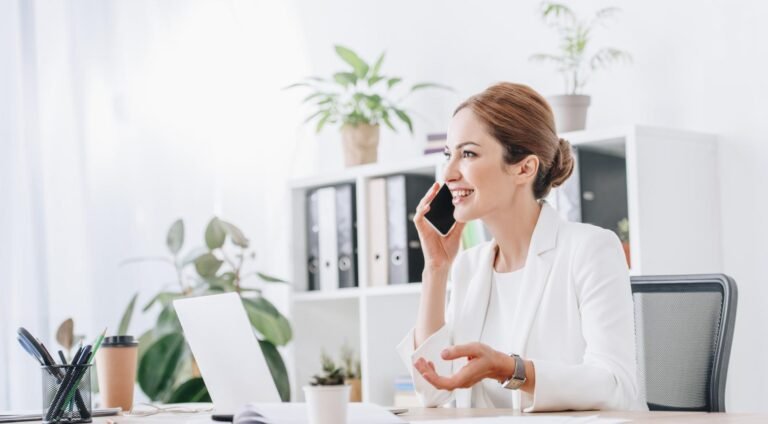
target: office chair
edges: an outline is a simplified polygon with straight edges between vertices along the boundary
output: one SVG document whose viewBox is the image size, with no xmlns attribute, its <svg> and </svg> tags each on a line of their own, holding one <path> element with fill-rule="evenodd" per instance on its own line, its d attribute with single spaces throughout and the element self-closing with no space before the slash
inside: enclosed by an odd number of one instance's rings
<svg viewBox="0 0 768 424">
<path fill-rule="evenodd" d="M 724 394 L 737 305 L 737 288 L 733 279 L 723 274 L 703 275 L 638 276 L 630 278 L 634 305 L 638 359 L 638 372 L 640 391 L 644 390 L 649 410 L 725 412 Z"/>
</svg>

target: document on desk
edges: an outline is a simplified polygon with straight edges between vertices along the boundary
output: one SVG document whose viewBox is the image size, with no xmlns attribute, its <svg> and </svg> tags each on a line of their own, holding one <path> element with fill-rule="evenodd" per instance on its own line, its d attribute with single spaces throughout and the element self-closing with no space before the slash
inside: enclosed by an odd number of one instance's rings
<svg viewBox="0 0 768 424">
<path fill-rule="evenodd" d="M 418 424 L 515 424 L 617 424 L 629 422 L 629 420 L 612 418 L 601 418 L 596 414 L 591 416 L 509 416 L 453 419 L 448 421 L 444 420 L 438 420 L 418 421 Z"/>
<path fill-rule="evenodd" d="M 290 403 L 257 403 L 249 404 L 242 410 L 236 414 L 234 424 L 308 424 L 308 416 L 306 403 Z M 389 412 L 386 408 L 370 403 L 349 403 L 347 413 L 347 424 L 406 424 L 404 420 Z"/>
</svg>

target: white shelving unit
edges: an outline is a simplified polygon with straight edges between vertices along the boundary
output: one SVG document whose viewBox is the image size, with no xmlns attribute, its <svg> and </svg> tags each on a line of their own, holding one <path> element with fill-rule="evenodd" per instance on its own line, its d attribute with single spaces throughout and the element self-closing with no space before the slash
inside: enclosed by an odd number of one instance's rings
<svg viewBox="0 0 768 424">
<path fill-rule="evenodd" d="M 363 378 L 363 400 L 384 405 L 393 404 L 395 378 L 408 372 L 395 353 L 395 346 L 414 323 L 418 306 L 421 283 L 368 288 L 366 212 L 367 181 L 372 178 L 405 172 L 430 175 L 441 181 L 443 159 L 441 154 L 402 161 L 396 164 L 375 164 L 356 167 L 335 174 L 295 180 L 290 185 L 292 207 L 291 246 L 294 289 L 290 313 L 294 336 L 288 359 L 292 377 L 292 399 L 303 400 L 301 388 L 320 368 L 320 351 L 324 349 L 336 358 L 343 343 L 351 345 L 360 355 Z M 626 161 L 627 196 L 632 268 L 632 274 L 721 272 L 720 226 L 716 155 L 716 138 L 712 135 L 643 126 L 630 126 L 621 128 L 573 132 L 560 135 L 579 149 L 591 149 L 611 154 Z M 305 202 L 307 190 L 346 182 L 356 182 L 358 261 L 358 287 L 327 292 L 307 291 Z"/>
</svg>

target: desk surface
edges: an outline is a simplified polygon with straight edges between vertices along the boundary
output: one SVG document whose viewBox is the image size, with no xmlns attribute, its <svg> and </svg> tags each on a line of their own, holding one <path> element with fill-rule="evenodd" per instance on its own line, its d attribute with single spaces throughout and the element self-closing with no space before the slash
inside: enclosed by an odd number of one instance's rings
<svg viewBox="0 0 768 424">
<path fill-rule="evenodd" d="M 630 420 L 634 423 L 657 424 L 678 423 L 682 424 L 691 423 L 737 423 L 741 424 L 754 423 L 768 423 L 768 414 L 716 413 L 694 412 L 665 412 L 661 411 L 643 412 L 624 412 L 590 411 L 575 412 L 522 414 L 518 411 L 510 409 L 477 409 L 471 408 L 467 409 L 455 408 L 409 408 L 408 412 L 400 416 L 406 421 L 413 422 L 428 420 L 446 420 L 446 424 L 450 423 L 451 419 L 461 418 L 526 415 L 531 416 L 563 415 L 572 416 L 587 416 L 596 415 L 607 418 L 622 418 Z"/>
<path fill-rule="evenodd" d="M 629 420 L 633 423 L 648 424 L 695 423 L 713 424 L 717 423 L 736 424 L 768 423 L 768 413 L 715 413 L 693 412 L 664 412 L 660 411 L 646 412 L 623 412 L 589 411 L 575 412 L 522 414 L 518 411 L 510 409 L 414 408 L 408 408 L 408 412 L 400 416 L 404 421 L 416 423 L 426 420 L 444 420 L 448 424 L 455 419 L 461 418 L 528 415 L 526 416 L 555 416 L 559 415 L 576 416 L 591 416 L 596 415 L 606 418 L 621 418 Z M 147 417 L 126 417 L 122 416 L 93 418 L 94 424 L 199 424 L 216 423 L 210 420 L 210 413 L 188 414 L 172 414 L 162 413 Z"/>
</svg>

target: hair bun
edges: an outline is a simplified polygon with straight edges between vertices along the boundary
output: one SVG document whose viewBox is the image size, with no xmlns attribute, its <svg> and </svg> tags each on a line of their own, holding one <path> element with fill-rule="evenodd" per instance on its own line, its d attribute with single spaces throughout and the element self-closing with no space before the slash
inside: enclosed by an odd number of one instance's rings
<svg viewBox="0 0 768 424">
<path fill-rule="evenodd" d="M 557 187 L 563 184 L 563 182 L 569 178 L 572 173 L 574 165 L 574 160 L 570 144 L 566 139 L 558 138 L 558 145 L 552 163 L 548 172 L 548 182 L 551 187 Z"/>
</svg>

